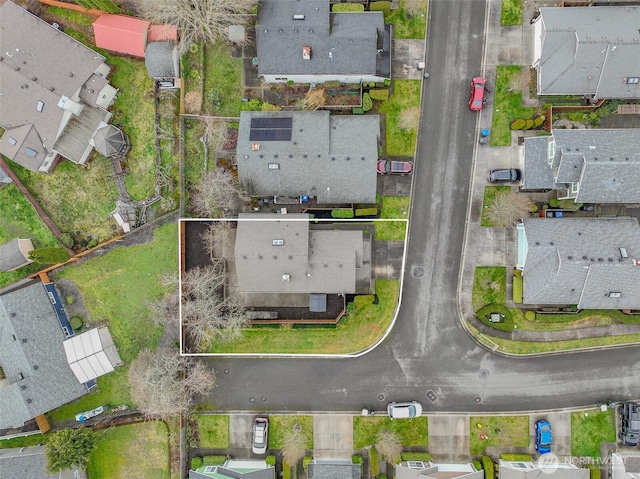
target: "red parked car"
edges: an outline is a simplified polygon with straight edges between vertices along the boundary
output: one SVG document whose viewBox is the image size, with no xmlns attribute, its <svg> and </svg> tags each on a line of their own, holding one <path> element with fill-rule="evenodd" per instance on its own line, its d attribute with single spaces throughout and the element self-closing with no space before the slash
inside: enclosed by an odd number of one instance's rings
<svg viewBox="0 0 640 479">
<path fill-rule="evenodd" d="M 382 159 L 377 161 L 377 170 L 379 174 L 392 174 L 407 175 L 412 172 L 412 163 L 408 161 L 401 161 L 385 159 Z"/>
<path fill-rule="evenodd" d="M 471 83 L 469 106 L 470 110 L 479 111 L 483 108 L 485 95 L 486 83 L 484 78 L 480 77 L 474 77 Z"/>
</svg>

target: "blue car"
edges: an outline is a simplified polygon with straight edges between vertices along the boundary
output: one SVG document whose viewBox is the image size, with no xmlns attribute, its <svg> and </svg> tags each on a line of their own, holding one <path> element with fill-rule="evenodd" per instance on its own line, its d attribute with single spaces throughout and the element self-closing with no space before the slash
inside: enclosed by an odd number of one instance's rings
<svg viewBox="0 0 640 479">
<path fill-rule="evenodd" d="M 535 439 L 536 451 L 540 454 L 545 454 L 551 452 L 552 439 L 552 431 L 551 426 L 549 422 L 545 420 L 540 420 L 535 423 Z"/>
</svg>

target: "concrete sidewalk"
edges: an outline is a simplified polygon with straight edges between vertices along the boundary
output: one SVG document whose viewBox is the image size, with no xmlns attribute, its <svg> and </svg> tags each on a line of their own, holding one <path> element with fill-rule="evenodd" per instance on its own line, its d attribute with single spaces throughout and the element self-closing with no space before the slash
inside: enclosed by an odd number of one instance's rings
<svg viewBox="0 0 640 479">
<path fill-rule="evenodd" d="M 467 321 L 486 335 L 507 339 L 532 342 L 558 341 L 627 334 L 640 333 L 640 325 L 617 324 L 610 326 L 584 328 L 561 331 L 500 331 L 484 324 L 476 318 L 472 305 L 472 291 L 475 268 L 479 266 L 505 266 L 515 265 L 517 261 L 517 235 L 515 227 L 496 227 L 488 228 L 480 226 L 484 188 L 488 185 L 487 171 L 496 168 L 522 168 L 521 148 L 517 144 L 517 137 L 513 135 L 511 146 L 497 147 L 477 144 L 472 180 L 461 271 L 458 286 L 458 305 L 463 321 Z M 518 26 L 504 27 L 500 25 L 501 0 L 488 0 L 488 16 L 483 74 L 492 93 L 495 85 L 497 65 L 521 65 L 526 68 L 533 62 L 533 27 L 529 21 L 541 6 L 555 6 L 556 1 L 542 0 L 525 1 L 523 24 Z M 493 94 L 489 94 L 485 107 L 481 112 L 477 130 L 472 141 L 478 141 L 481 129 L 491 129 L 494 109 Z M 523 93 L 523 102 L 530 103 L 527 87 Z"/>
</svg>

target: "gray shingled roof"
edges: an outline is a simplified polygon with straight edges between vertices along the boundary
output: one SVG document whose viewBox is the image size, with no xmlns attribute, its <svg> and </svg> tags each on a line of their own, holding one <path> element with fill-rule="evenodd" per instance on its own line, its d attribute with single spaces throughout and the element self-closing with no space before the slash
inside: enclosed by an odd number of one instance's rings
<svg viewBox="0 0 640 479">
<path fill-rule="evenodd" d="M 237 149 L 238 175 L 244 190 L 253 196 L 295 196 L 306 195 L 317 198 L 318 203 L 375 203 L 377 183 L 376 163 L 378 158 L 378 146 L 380 127 L 378 116 L 330 116 L 329 111 L 301 112 L 241 112 Z M 290 141 L 250 141 L 251 118 L 288 118 L 292 118 L 292 136 Z M 279 169 L 268 169 L 271 163 L 278 163 Z"/>
<path fill-rule="evenodd" d="M 640 259 L 640 229 L 637 218 L 600 218 L 578 219 L 524 218 L 524 232 L 526 236 L 527 250 L 523 272 L 524 285 L 523 304 L 577 304 L 579 308 L 622 309 L 640 309 L 640 266 L 634 265 L 634 259 Z M 610 297 L 608 293 L 621 292 L 620 298 Z M 624 248 L 628 257 L 624 258 L 619 248 Z"/>
<path fill-rule="evenodd" d="M 85 477 L 84 471 L 80 468 L 76 468 L 54 473 L 49 473 L 46 467 L 45 446 L 36 446 L 34 447 L 0 449 L 0 471 L 3 477 L 9 478 L 30 479 L 81 479 Z"/>
<path fill-rule="evenodd" d="M 310 230 L 309 215 L 303 214 L 272 215 L 268 214 L 240 214 L 238 223 L 235 250 L 235 261 L 238 291 L 245 293 L 354 293 L 356 288 L 356 269 L 362 266 L 364 243 L 362 231 Z M 283 240 L 283 245 L 274 245 L 274 240 Z M 289 275 L 289 280 L 283 280 L 284 275 Z"/>
<path fill-rule="evenodd" d="M 0 388 L 0 428 L 21 427 L 24 422 L 58 407 L 86 394 L 88 388 L 78 382 L 68 364 L 62 343 L 65 338 L 46 291 L 39 280 L 25 280 L 0 291 L 0 365 L 3 369 L 9 384 Z"/>
<path fill-rule="evenodd" d="M 501 479 L 541 479 L 545 478 L 552 479 L 589 479 L 590 476 L 589 469 L 583 468 L 572 468 L 569 466 L 565 467 L 549 468 L 542 470 L 539 466 L 532 469 L 516 469 L 508 467 L 500 466 L 499 473 Z"/>
<path fill-rule="evenodd" d="M 307 479 L 361 479 L 362 475 L 361 466 L 357 464 L 342 464 L 320 463 L 313 463 L 308 464 Z"/>
<path fill-rule="evenodd" d="M 65 110 L 57 106 L 62 96 L 73 98 L 104 62 L 104 57 L 48 24 L 10 1 L 0 2 L 0 28 L 2 32 L 2 50 L 0 54 L 0 109 L 2 113 L 0 124 L 6 131 L 0 142 L 0 152 L 17 163 L 33 171 L 37 171 L 47 154 L 53 150 L 61 126 L 66 121 Z M 35 157 L 25 153 L 25 146 L 35 151 Z M 38 101 L 43 103 L 42 111 L 37 111 Z M 10 143 L 8 138 L 14 138 L 15 144 Z"/>
<path fill-rule="evenodd" d="M 547 162 L 548 150 L 548 144 L 551 138 L 543 136 L 541 137 L 532 137 L 524 139 L 524 168 L 522 190 L 549 190 L 554 188 L 554 180 L 552 171 Z"/>
<path fill-rule="evenodd" d="M 540 7 L 541 37 L 542 43 L 538 74 L 538 93 L 544 95 L 558 95 L 562 94 L 591 95 L 597 98 L 614 98 L 625 99 L 640 98 L 640 84 L 627 83 L 627 77 L 639 77 L 638 60 L 640 56 L 640 43 L 638 39 L 638 18 L 640 18 L 640 6 L 603 6 L 601 7 L 575 7 L 571 8 L 549 7 Z"/>
<path fill-rule="evenodd" d="M 385 34 L 383 12 L 330 13 L 330 0 L 309 0 L 305 2 L 294 0 L 262 0 L 260 7 L 256 32 L 259 75 L 272 74 L 292 75 L 331 74 L 356 75 L 361 74 L 385 76 L 377 67 L 379 37 L 383 38 Z M 311 47 L 311 59 L 303 59 L 302 51 L 305 46 Z M 294 20 L 294 15 L 304 15 L 304 19 Z"/>
<path fill-rule="evenodd" d="M 145 63 L 149 76 L 154 79 L 175 78 L 179 78 L 178 48 L 174 42 L 151 42 L 147 44 L 145 52 Z"/>
<path fill-rule="evenodd" d="M 9 242 L 1 245 L 0 246 L 0 271 L 4 272 L 12 270 L 31 262 L 20 248 L 20 243 L 22 242 L 24 248 L 33 249 L 33 247 L 30 240 L 26 240 L 17 238 Z"/>
</svg>

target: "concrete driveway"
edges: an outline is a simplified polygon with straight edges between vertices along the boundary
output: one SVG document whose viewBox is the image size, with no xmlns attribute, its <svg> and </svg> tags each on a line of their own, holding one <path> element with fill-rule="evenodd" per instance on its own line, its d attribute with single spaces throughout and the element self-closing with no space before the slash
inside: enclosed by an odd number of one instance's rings
<svg viewBox="0 0 640 479">
<path fill-rule="evenodd" d="M 447 463 L 467 462 L 470 456 L 469 443 L 469 416 L 429 416 L 429 452 L 431 453 L 433 461 Z"/>
<path fill-rule="evenodd" d="M 571 456 L 571 412 L 553 412 L 555 413 L 535 414 L 530 414 L 531 453 L 535 455 L 535 422 L 539 420 L 546 419 L 551 424 L 552 430 L 552 452 L 559 457 L 566 456 Z"/>
<path fill-rule="evenodd" d="M 322 414 L 314 416 L 314 428 L 313 432 L 314 438 L 314 448 L 313 455 L 314 459 L 350 459 L 353 453 L 353 416 L 349 415 L 341 415 Z"/>
</svg>

